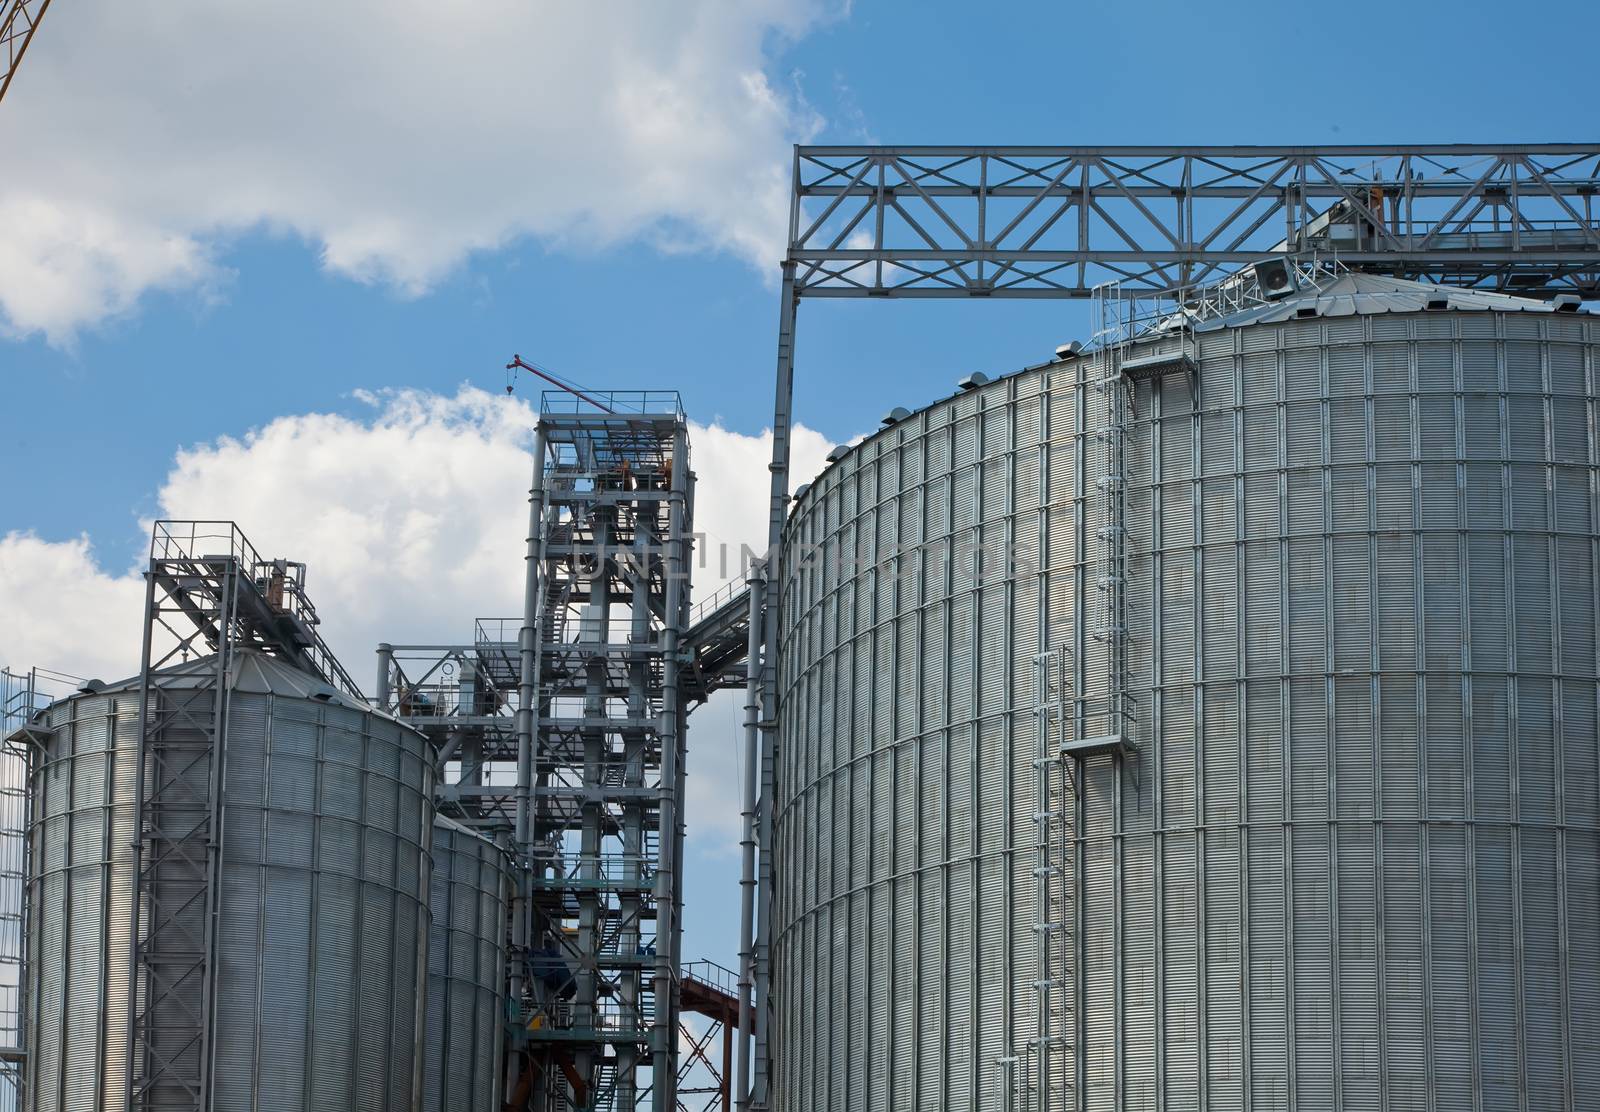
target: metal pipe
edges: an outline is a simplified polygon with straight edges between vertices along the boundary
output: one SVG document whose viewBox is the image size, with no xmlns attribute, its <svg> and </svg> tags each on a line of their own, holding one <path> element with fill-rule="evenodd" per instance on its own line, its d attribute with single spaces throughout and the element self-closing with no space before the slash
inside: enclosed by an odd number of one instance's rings
<svg viewBox="0 0 1600 1112">
<path fill-rule="evenodd" d="M 440 748 L 435 759 L 435 766 L 437 774 L 441 782 L 447 764 L 461 747 L 466 735 L 466 731 L 462 729 L 453 729 L 448 732 L 445 742 Z"/>
<path fill-rule="evenodd" d="M 391 690 L 391 677 L 394 655 L 393 646 L 387 642 L 377 645 L 378 665 L 377 681 L 374 701 L 378 709 L 387 711 Z"/>
<path fill-rule="evenodd" d="M 660 643 L 663 663 L 660 729 L 662 755 L 659 822 L 662 858 L 655 885 L 658 921 L 656 965 L 654 1043 L 658 1063 L 675 1063 L 676 1017 L 674 1005 L 677 970 L 675 941 L 679 930 L 676 908 L 682 868 L 677 851 L 678 806 L 681 790 L 680 756 L 682 746 L 679 681 L 678 641 L 684 614 L 689 567 L 686 555 L 689 481 L 687 431 L 681 423 L 674 432 L 666 550 L 665 604 Z M 659 1112 L 672 1112 L 677 1107 L 675 1069 L 660 1069 L 652 1087 L 653 1107 Z"/>
<path fill-rule="evenodd" d="M 643 806 L 627 806 L 622 819 L 623 859 L 621 869 L 626 889 L 617 896 L 620 911 L 619 948 L 623 954 L 637 953 L 640 945 L 640 896 L 637 888 L 642 871 L 645 814 Z M 619 572 L 625 573 L 632 602 L 630 643 L 639 647 L 651 641 L 651 575 L 654 532 L 636 518 L 631 564 L 619 564 Z M 641 1007 L 644 969 L 629 969 L 618 972 L 618 999 L 621 1011 L 620 1022 L 624 1028 L 636 1031 L 642 1028 Z M 616 1101 L 619 1108 L 635 1109 L 637 1097 L 638 1044 L 618 1044 L 615 1051 L 617 1059 Z M 649 667 L 644 655 L 635 655 L 628 662 L 628 718 L 641 720 L 649 714 Z M 642 731 L 630 730 L 624 734 L 624 786 L 636 789 L 644 787 L 645 751 L 649 743 Z"/>
<path fill-rule="evenodd" d="M 734 1088 L 735 1107 L 740 1112 L 748 1112 L 750 1105 L 750 1047 L 752 1036 L 755 945 L 756 847 L 756 814 L 759 778 L 761 683 L 759 665 L 763 632 L 762 623 L 765 583 L 764 563 L 755 562 L 747 579 L 749 600 L 749 622 L 746 665 L 747 674 L 744 731 L 744 752 L 741 848 L 742 853 L 738 1039 Z"/>
<path fill-rule="evenodd" d="M 546 504 L 544 435 L 540 427 L 535 425 L 525 575 L 525 597 L 523 623 L 519 635 L 519 700 L 515 724 L 518 747 L 515 834 L 515 846 L 519 869 L 513 915 L 509 989 L 513 1004 L 520 1004 L 523 981 L 522 959 L 529 946 L 532 890 L 531 851 L 537 670 L 536 647 L 541 605 L 540 590 L 544 537 L 543 522 Z"/>
</svg>

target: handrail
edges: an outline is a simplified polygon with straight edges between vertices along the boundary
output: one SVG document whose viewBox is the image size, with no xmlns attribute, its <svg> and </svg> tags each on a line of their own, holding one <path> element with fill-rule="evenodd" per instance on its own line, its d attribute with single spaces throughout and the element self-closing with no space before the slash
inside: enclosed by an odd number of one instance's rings
<svg viewBox="0 0 1600 1112">
<path fill-rule="evenodd" d="M 680 394 L 676 391 L 654 390 L 597 390 L 585 389 L 581 396 L 565 391 L 543 391 L 541 399 L 541 413 L 553 415 L 579 415 L 604 414 L 626 419 L 632 416 L 669 416 L 681 420 L 685 415 Z"/>
<path fill-rule="evenodd" d="M 708 597 L 698 603 L 692 609 L 689 623 L 690 629 L 748 591 L 748 584 L 741 579 L 735 578 L 730 580 Z"/>
<path fill-rule="evenodd" d="M 306 564 L 289 561 L 263 559 L 236 523 L 231 521 L 162 519 L 153 524 L 150 561 L 209 561 L 220 557 L 231 562 L 259 589 L 272 592 L 268 604 L 274 609 L 295 619 L 310 640 L 302 649 L 312 668 L 327 682 L 362 702 L 366 697 L 315 628 L 321 621 L 305 590 Z M 201 551 L 201 542 L 222 541 L 226 550 L 218 552 Z M 272 585 L 261 588 L 264 581 Z"/>
<path fill-rule="evenodd" d="M 681 980 L 694 981 L 715 989 L 729 996 L 737 997 L 739 993 L 739 975 L 716 962 L 704 959 L 684 963 L 681 968 Z"/>
</svg>

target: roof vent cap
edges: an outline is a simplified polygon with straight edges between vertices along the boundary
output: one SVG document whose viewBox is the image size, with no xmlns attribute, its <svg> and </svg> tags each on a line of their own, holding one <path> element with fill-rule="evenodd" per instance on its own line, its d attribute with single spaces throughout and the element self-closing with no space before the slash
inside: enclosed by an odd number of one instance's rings
<svg viewBox="0 0 1600 1112">
<path fill-rule="evenodd" d="M 1557 293 L 1552 299 L 1551 303 L 1554 309 L 1559 312 L 1578 312 L 1581 306 L 1582 299 L 1578 294 L 1570 292 Z"/>
<path fill-rule="evenodd" d="M 892 426 L 906 419 L 910 416 L 910 411 L 904 407 L 895 407 L 885 414 L 881 419 L 881 424 L 886 427 Z"/>
<path fill-rule="evenodd" d="M 958 381 L 958 388 L 963 391 L 971 390 L 988 384 L 992 380 L 984 372 L 975 372 L 964 377 Z"/>
<path fill-rule="evenodd" d="M 801 499 L 808 493 L 812 486 L 812 483 L 803 483 L 795 490 L 792 496 L 793 500 L 797 501 Z"/>
<path fill-rule="evenodd" d="M 1056 360 L 1065 360 L 1074 357 L 1082 351 L 1083 345 L 1081 341 L 1073 340 L 1058 346 L 1055 350 Z"/>
<path fill-rule="evenodd" d="M 1442 291 L 1428 293 L 1425 302 L 1425 308 L 1430 311 L 1441 311 L 1449 308 L 1449 299 L 1448 294 Z"/>
<path fill-rule="evenodd" d="M 1267 300 L 1278 300 L 1291 295 L 1299 288 L 1295 269 L 1286 258 L 1271 258 L 1254 264 L 1253 272 L 1262 294 Z"/>
<path fill-rule="evenodd" d="M 830 463 L 836 463 L 844 457 L 848 453 L 850 449 L 849 445 L 836 445 L 826 454 L 826 460 Z"/>
</svg>

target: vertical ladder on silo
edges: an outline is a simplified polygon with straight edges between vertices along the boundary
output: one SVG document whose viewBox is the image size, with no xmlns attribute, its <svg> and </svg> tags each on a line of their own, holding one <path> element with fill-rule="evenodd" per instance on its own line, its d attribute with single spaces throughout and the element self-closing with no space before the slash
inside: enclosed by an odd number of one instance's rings
<svg viewBox="0 0 1600 1112">
<path fill-rule="evenodd" d="M 1074 880 L 1070 816 L 1073 796 L 1066 744 L 1078 734 L 1074 658 L 1070 648 L 1065 646 L 1035 656 L 1036 755 L 1033 764 L 1036 773 L 1035 905 L 1036 966 L 1030 987 L 1036 1004 L 1036 1028 L 1013 1084 L 1023 1112 L 1071 1112 L 1076 1108 L 1074 1063 L 1077 1027 L 1074 1011 L 1076 946 L 1072 906 L 1068 895 Z"/>
<path fill-rule="evenodd" d="M 1078 877 L 1081 838 L 1079 804 L 1083 761 L 1098 754 L 1119 755 L 1131 749 L 1127 666 L 1125 476 L 1129 389 L 1123 370 L 1131 340 L 1131 316 L 1116 282 L 1094 290 L 1100 328 L 1095 334 L 1095 350 L 1082 365 L 1085 404 L 1092 393 L 1098 410 L 1085 427 L 1101 448 L 1092 488 L 1078 491 L 1080 520 L 1086 534 L 1091 504 L 1098 510 L 1093 546 L 1086 544 L 1082 556 L 1099 598 L 1093 617 L 1079 608 L 1072 641 L 1036 656 L 1036 705 L 1038 709 L 1036 891 L 1037 974 L 1033 985 L 1039 1014 L 1024 1089 L 1029 1112 L 1078 1112 L 1082 1035 Z M 1103 647 L 1103 675 L 1075 655 L 1071 644 L 1087 651 L 1087 640 Z"/>
<path fill-rule="evenodd" d="M 1099 324 L 1095 337 L 1097 347 L 1090 368 L 1092 386 L 1103 408 L 1093 434 L 1101 446 L 1104 467 L 1095 480 L 1101 510 L 1100 525 L 1096 532 L 1098 560 L 1094 584 L 1100 595 L 1100 618 L 1092 637 L 1105 647 L 1106 689 L 1103 724 L 1097 723 L 1084 749 L 1124 748 L 1128 737 L 1126 661 L 1126 604 L 1125 449 L 1129 403 L 1128 386 L 1123 370 L 1133 330 L 1119 284 L 1110 282 L 1094 288 Z"/>
</svg>

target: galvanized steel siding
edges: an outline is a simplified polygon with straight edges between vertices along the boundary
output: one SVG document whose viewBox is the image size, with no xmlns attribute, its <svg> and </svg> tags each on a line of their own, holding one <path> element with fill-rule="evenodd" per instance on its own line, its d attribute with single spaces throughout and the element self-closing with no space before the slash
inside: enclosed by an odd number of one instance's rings
<svg viewBox="0 0 1600 1112">
<path fill-rule="evenodd" d="M 1139 386 L 1127 446 L 1129 660 L 1139 756 L 1089 760 L 1073 807 L 1077 1018 L 1071 1093 L 1058 1093 L 1050 1109 L 1583 1109 L 1600 1105 L 1600 739 L 1596 723 L 1597 487 L 1594 409 L 1600 325 L 1578 316 L 1449 312 L 1288 321 L 1203 335 L 1198 399 L 1181 376 Z M 1010 1078 L 1035 1031 L 1032 1001 L 1035 799 L 1033 656 L 1064 644 L 1075 650 L 1088 696 L 1104 691 L 1104 649 L 1078 629 L 1095 621 L 1099 450 L 1078 363 L 1022 373 L 929 407 L 859 446 L 821 477 L 794 511 L 785 599 L 776 927 L 777 1091 L 783 1110 L 1028 1109 L 1040 1106 Z"/>
<path fill-rule="evenodd" d="M 504 946 L 510 875 L 504 854 L 493 843 L 445 820 L 436 820 L 433 830 L 432 867 L 429 902 L 432 917 L 427 968 L 427 1008 L 422 1108 L 427 1112 L 474 1112 L 499 1108 L 505 957 Z"/>
<path fill-rule="evenodd" d="M 236 690 L 230 698 L 221 900 L 213 1108 L 241 1112 L 338 1108 L 411 1112 L 421 1068 L 419 991 L 428 921 L 425 897 L 431 782 L 424 739 L 394 721 L 339 705 Z M 29 1108 L 62 1112 L 121 1109 L 124 1103 L 134 788 L 138 703 L 136 690 L 66 699 L 46 712 L 50 740 L 35 758 L 30 895 Z M 199 1006 L 196 985 L 187 1005 Z"/>
<path fill-rule="evenodd" d="M 137 699 L 131 716 L 120 716 L 112 699 L 83 697 L 56 704 L 47 714 L 53 742 L 44 758 L 36 757 L 32 773 L 27 987 L 25 1012 L 29 1035 L 25 1107 L 43 1110 L 83 1110 L 122 1107 L 126 1090 L 124 1069 L 132 879 L 132 797 Z M 124 986 L 120 993 L 107 991 L 112 982 Z"/>
</svg>

